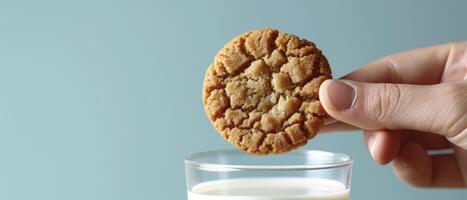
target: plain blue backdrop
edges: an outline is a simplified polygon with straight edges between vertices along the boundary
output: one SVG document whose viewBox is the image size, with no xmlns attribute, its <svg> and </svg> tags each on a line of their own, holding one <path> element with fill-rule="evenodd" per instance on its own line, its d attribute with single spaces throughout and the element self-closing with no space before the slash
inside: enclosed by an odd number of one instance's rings
<svg viewBox="0 0 467 200">
<path fill-rule="evenodd" d="M 0 0 L 0 199 L 11 200 L 37 199 L 42 200 L 85 199 L 115 200 L 124 199 L 185 199 L 185 190 L 183 157 L 193 152 L 231 147 L 216 134 L 205 115 L 201 103 L 201 89 L 204 72 L 218 50 L 235 35 L 262 27 L 273 27 L 315 41 L 329 58 L 335 77 L 339 77 L 373 60 L 388 54 L 424 46 L 467 39 L 467 1 L 280 1 L 130 1 L 114 0 L 46 1 L 12 1 Z M 391 166 L 379 166 L 371 160 L 359 132 L 321 135 L 303 148 L 347 152 L 355 159 L 351 200 L 434 199 L 467 199 L 467 190 L 438 190 L 414 189 L 401 182 L 393 175 Z"/>
</svg>

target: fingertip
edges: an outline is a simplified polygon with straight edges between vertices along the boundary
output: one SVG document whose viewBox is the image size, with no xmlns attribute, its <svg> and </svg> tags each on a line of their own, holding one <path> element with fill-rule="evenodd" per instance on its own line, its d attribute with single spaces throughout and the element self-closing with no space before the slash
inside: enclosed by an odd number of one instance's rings
<svg viewBox="0 0 467 200">
<path fill-rule="evenodd" d="M 385 165 L 392 161 L 396 156 L 400 148 L 400 139 L 399 134 L 391 131 L 385 130 L 378 130 L 374 131 L 366 130 L 365 133 L 365 140 L 371 155 L 378 164 Z"/>
<path fill-rule="evenodd" d="M 365 130 L 364 133 L 364 139 L 366 143 L 370 154 L 375 161 L 379 163 L 379 158 L 378 154 L 379 150 L 377 148 L 378 139 L 377 133 L 373 131 Z"/>
<path fill-rule="evenodd" d="M 342 80 L 327 80 L 321 84 L 319 92 L 320 97 L 320 101 L 322 102 L 324 108 L 328 111 L 335 112 L 344 111 L 351 108 L 354 102 L 356 96 L 356 92 L 354 87 L 350 85 L 346 82 Z"/>
</svg>

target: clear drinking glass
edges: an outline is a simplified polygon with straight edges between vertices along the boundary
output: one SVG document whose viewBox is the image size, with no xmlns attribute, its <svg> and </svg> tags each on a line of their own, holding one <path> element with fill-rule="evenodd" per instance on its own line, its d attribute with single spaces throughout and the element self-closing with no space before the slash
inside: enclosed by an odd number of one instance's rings
<svg viewBox="0 0 467 200">
<path fill-rule="evenodd" d="M 286 154 L 262 156 L 254 156 L 235 150 L 218 150 L 193 154 L 185 159 L 188 200 L 345 200 L 349 199 L 352 160 L 347 154 L 310 150 L 295 150 Z"/>
</svg>

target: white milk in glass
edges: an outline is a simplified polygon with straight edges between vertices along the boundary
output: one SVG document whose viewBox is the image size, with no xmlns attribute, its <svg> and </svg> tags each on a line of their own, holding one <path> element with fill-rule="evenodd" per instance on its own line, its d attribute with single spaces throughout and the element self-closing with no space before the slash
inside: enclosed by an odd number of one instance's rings
<svg viewBox="0 0 467 200">
<path fill-rule="evenodd" d="M 342 183 L 333 180 L 313 178 L 284 178 L 254 178 L 232 179 L 205 182 L 194 186 L 188 193 L 188 200 L 349 200 L 349 191 Z"/>
</svg>

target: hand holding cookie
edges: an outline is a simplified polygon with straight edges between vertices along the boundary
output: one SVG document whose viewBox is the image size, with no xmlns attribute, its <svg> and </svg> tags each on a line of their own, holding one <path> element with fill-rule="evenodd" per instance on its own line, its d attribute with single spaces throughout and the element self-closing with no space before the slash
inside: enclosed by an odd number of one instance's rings
<svg viewBox="0 0 467 200">
<path fill-rule="evenodd" d="M 320 100 L 328 114 L 339 121 L 325 125 L 323 131 L 345 130 L 359 128 L 365 131 L 365 139 L 371 154 L 375 160 L 382 164 L 394 161 L 394 169 L 400 178 L 415 186 L 428 187 L 466 187 L 467 177 L 467 42 L 462 42 L 419 49 L 383 58 L 345 76 L 340 80 L 325 81 L 320 89 Z M 432 155 L 428 152 L 440 149 L 454 149 L 454 154 Z"/>
<path fill-rule="evenodd" d="M 400 178 L 415 186 L 428 187 L 466 187 L 467 176 L 467 42 L 443 45 L 420 49 L 386 57 L 370 64 L 337 80 L 331 80 L 331 72 L 328 61 L 314 43 L 273 29 L 261 29 L 238 36 L 224 46 L 206 72 L 203 88 L 203 101 L 207 115 L 222 137 L 241 150 L 254 154 L 284 153 L 304 145 L 320 131 L 326 132 L 341 130 L 364 129 L 365 139 L 372 157 L 382 165 L 394 160 L 394 169 Z M 453 154 L 431 155 L 431 151 L 441 149 L 454 149 Z M 321 128 L 328 114 L 335 118 Z"/>
</svg>

